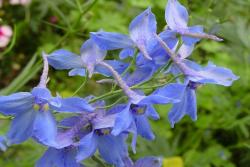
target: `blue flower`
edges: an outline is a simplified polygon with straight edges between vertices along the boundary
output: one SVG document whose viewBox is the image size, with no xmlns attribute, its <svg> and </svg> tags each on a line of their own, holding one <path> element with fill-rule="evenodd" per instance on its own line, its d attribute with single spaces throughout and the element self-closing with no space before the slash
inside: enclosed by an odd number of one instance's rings
<svg viewBox="0 0 250 167">
<path fill-rule="evenodd" d="M 89 77 L 91 77 L 94 73 L 98 73 L 102 74 L 106 76 L 110 76 L 110 74 L 101 67 L 97 65 L 103 61 L 106 55 L 106 51 L 102 50 L 99 46 L 95 44 L 91 38 L 84 43 L 83 44 L 80 50 L 80 56 L 71 52 L 62 49 L 55 51 L 48 56 L 48 61 L 50 65 L 56 69 L 61 70 L 66 69 L 70 69 L 69 75 L 72 76 L 78 75 L 83 76 L 87 75 L 86 74 L 85 69 L 87 69 L 89 73 Z M 127 68 L 128 64 L 114 60 L 106 60 L 108 61 L 104 61 L 109 64 L 115 68 L 115 69 L 121 73 Z"/>
<path fill-rule="evenodd" d="M 141 158 L 135 162 L 133 166 L 131 167 L 161 167 L 162 165 L 162 159 L 158 157 L 150 156 L 146 157 Z"/>
<path fill-rule="evenodd" d="M 188 13 L 185 7 L 181 5 L 178 1 L 179 0 L 168 0 L 168 2 L 165 11 L 165 18 L 167 22 L 168 26 L 168 28 L 177 33 L 181 34 L 183 42 L 187 45 L 192 45 L 199 41 L 202 38 L 207 38 L 212 39 L 217 41 L 221 41 L 221 39 L 213 35 L 210 35 L 203 32 L 203 27 L 198 25 L 196 26 L 188 27 Z"/>
<path fill-rule="evenodd" d="M 155 17 L 150 8 L 149 8 L 143 12 L 136 17 L 130 24 L 129 29 L 129 36 L 122 34 L 109 32 L 105 32 L 101 31 L 99 32 L 91 33 L 91 37 L 102 49 L 107 50 L 123 49 L 120 53 L 120 58 L 124 59 L 125 58 L 129 56 L 133 56 L 135 52 L 135 47 L 139 48 L 145 58 L 150 60 L 152 59 L 149 54 L 149 50 L 153 49 L 153 46 L 156 41 L 154 39 L 154 34 L 155 34 L 157 30 Z"/>
</svg>

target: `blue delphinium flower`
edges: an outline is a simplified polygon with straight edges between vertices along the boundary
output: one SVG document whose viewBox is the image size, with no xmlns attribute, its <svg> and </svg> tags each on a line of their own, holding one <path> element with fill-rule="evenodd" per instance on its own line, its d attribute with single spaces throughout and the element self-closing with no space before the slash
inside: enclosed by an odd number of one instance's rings
<svg viewBox="0 0 250 167">
<path fill-rule="evenodd" d="M 188 13 L 185 7 L 181 5 L 178 1 L 179 0 L 168 0 L 168 1 L 165 12 L 165 18 L 167 22 L 168 26 L 169 29 L 175 32 L 180 34 L 185 45 L 192 45 L 199 41 L 201 38 L 205 38 L 212 39 L 218 41 L 219 41 L 223 40 L 213 35 L 210 35 L 203 32 L 203 27 L 198 25 L 199 26 L 196 26 L 188 27 Z"/>
<path fill-rule="evenodd" d="M 139 48 L 140 52 L 142 53 L 145 58 L 150 60 L 152 59 L 149 53 L 155 41 L 154 38 L 154 34 L 155 34 L 157 30 L 156 21 L 154 14 L 152 13 L 150 8 L 149 8 L 140 14 L 135 18 L 133 20 L 130 24 L 129 29 L 129 36 L 127 35 L 117 33 L 107 32 L 99 31 L 101 32 L 95 32 L 91 33 L 91 37 L 102 49 L 107 50 L 123 49 L 120 53 L 120 58 L 125 58 L 128 56 L 133 56 L 135 52 L 135 47 Z"/>
<path fill-rule="evenodd" d="M 39 84 L 37 87 L 33 88 L 31 92 L 25 92 L 15 93 L 8 96 L 0 96 L 0 112 L 5 115 L 14 116 L 10 129 L 7 135 L 8 144 L 18 144 L 25 141 L 30 137 L 34 137 L 37 141 L 43 144 L 51 146 L 56 146 L 56 139 L 57 131 L 56 122 L 54 117 L 51 112 L 61 107 L 62 101 L 58 98 L 54 98 L 46 87 L 47 78 L 48 74 L 48 65 L 47 58 L 45 53 L 43 53 L 44 65 L 43 73 Z M 92 110 L 87 103 L 81 103 L 84 101 L 77 101 L 83 105 L 84 105 L 86 110 Z M 65 99 L 66 102 L 73 99 Z M 63 106 L 68 105 L 64 104 Z"/>
<path fill-rule="evenodd" d="M 99 62 L 104 61 L 104 59 L 106 55 L 106 51 L 101 49 L 92 39 L 90 39 L 83 43 L 83 44 L 80 50 L 80 56 L 76 54 L 69 51 L 63 49 L 57 50 L 52 53 L 48 56 L 48 61 L 51 66 L 56 69 L 61 70 L 67 69 L 70 70 L 69 75 L 72 76 L 78 75 L 83 76 L 87 75 L 85 69 L 87 69 L 90 77 L 94 74 L 92 73 L 98 73 L 102 74 L 106 76 L 110 76 L 109 72 L 105 71 L 102 67 L 98 66 Z M 121 73 L 127 68 L 128 64 L 114 60 L 105 60 L 105 62 L 109 64 L 115 68 L 119 73 Z"/>
</svg>

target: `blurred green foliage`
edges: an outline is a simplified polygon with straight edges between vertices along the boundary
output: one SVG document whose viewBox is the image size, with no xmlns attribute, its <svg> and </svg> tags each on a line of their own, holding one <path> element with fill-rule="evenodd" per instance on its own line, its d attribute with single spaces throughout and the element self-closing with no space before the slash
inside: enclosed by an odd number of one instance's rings
<svg viewBox="0 0 250 167">
<path fill-rule="evenodd" d="M 198 121 L 192 122 L 187 116 L 172 129 L 167 120 L 167 112 L 171 106 L 155 106 L 161 116 L 160 120 L 152 123 L 156 136 L 156 140 L 152 142 L 139 138 L 137 151 L 135 155 L 131 154 L 134 159 L 147 155 L 158 155 L 165 158 L 177 156 L 182 158 L 186 167 L 249 167 L 250 161 L 250 63 L 250 0 L 207 0 L 203 1 L 193 0 L 180 0 L 188 8 L 190 15 L 190 24 L 203 24 L 207 32 L 215 33 L 224 38 L 224 42 L 203 41 L 198 44 L 191 58 L 202 64 L 212 61 L 216 64 L 230 68 L 241 78 L 228 88 L 208 85 L 199 88 L 197 92 L 198 102 Z M 128 32 L 128 25 L 132 18 L 150 5 L 157 18 L 159 31 L 165 27 L 164 12 L 165 5 L 167 0 L 69 0 L 33 0 L 29 6 L 12 6 L 5 4 L 0 10 L 1 23 L 16 27 L 15 43 L 9 52 L 0 52 L 0 82 L 1 94 L 8 94 L 20 90 L 29 90 L 37 84 L 41 62 L 39 54 L 43 51 L 49 52 L 62 47 L 78 53 L 82 42 L 89 37 L 89 32 L 103 29 L 107 31 Z M 40 157 L 45 149 L 30 140 L 21 145 L 11 147 L 5 152 L 0 152 L 0 166 L 7 167 L 27 167 L 34 166 L 35 161 Z M 68 77 L 66 71 L 55 71 L 51 68 L 49 87 L 55 95 L 57 91 L 63 96 L 70 96 L 81 84 L 85 80 L 80 77 Z M 98 95 L 108 91 L 104 86 L 94 83 L 95 78 L 88 81 L 86 87 L 78 93 L 79 97 L 91 94 Z M 10 120 L 0 117 L 0 134 L 4 134 L 8 129 Z M 87 166 L 97 166 L 91 160 L 87 162 Z"/>
</svg>

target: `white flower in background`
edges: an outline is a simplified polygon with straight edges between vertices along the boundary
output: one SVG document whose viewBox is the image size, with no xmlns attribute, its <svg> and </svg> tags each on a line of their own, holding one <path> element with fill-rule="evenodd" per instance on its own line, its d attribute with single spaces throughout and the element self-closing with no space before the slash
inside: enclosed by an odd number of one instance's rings
<svg viewBox="0 0 250 167">
<path fill-rule="evenodd" d="M 7 25 L 3 25 L 1 26 L 0 27 L 0 48 L 6 47 L 10 41 L 12 34 L 13 33 L 11 27 Z"/>
</svg>

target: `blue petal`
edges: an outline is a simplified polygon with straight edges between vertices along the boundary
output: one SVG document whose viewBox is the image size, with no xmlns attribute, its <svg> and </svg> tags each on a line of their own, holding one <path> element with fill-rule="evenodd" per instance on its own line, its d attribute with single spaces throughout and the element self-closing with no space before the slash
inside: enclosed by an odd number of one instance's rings
<svg viewBox="0 0 250 167">
<path fill-rule="evenodd" d="M 183 94 L 181 102 L 174 104 L 169 113 L 168 116 L 171 126 L 174 127 L 174 124 L 181 120 L 183 116 L 187 114 L 188 115 L 195 121 L 197 118 L 197 112 L 196 99 L 195 90 L 187 87 L 185 93 Z"/>
<path fill-rule="evenodd" d="M 134 166 L 132 167 L 161 167 L 162 165 L 162 159 L 158 157 L 149 156 L 147 157 L 141 158 L 135 162 Z"/>
<path fill-rule="evenodd" d="M 147 49 L 151 49 L 150 45 L 153 45 L 155 37 L 154 36 L 157 30 L 156 23 L 157 25 L 156 20 L 154 14 L 152 13 L 150 8 L 149 8 L 143 12 L 136 17 L 130 24 L 129 28 L 130 36 L 131 38 L 143 54 L 147 59 L 151 59 Z"/>
<path fill-rule="evenodd" d="M 111 32 L 107 32 L 102 31 L 98 32 L 93 32 L 91 33 L 91 37 L 94 41 L 101 49 L 106 50 L 112 50 L 124 48 L 132 48 L 134 44 L 133 45 L 133 41 L 129 38 L 129 36 L 123 34 Z"/>
<path fill-rule="evenodd" d="M 85 68 L 87 68 L 87 69 L 89 73 L 90 78 L 94 72 L 95 66 L 102 61 L 103 61 L 106 55 L 106 51 L 102 50 L 92 39 L 89 39 L 82 45 L 81 50 L 81 59 Z"/>
<path fill-rule="evenodd" d="M 42 102 L 46 102 L 51 99 L 52 96 L 51 95 L 50 91 L 46 88 L 38 87 L 34 87 L 31 92 L 31 94 L 35 97 L 35 101 L 36 103 L 39 102 L 37 103 Z"/>
<path fill-rule="evenodd" d="M 76 152 L 77 151 L 73 148 L 69 147 L 68 148 L 62 149 L 49 148 L 39 160 L 36 165 L 36 167 L 50 167 L 54 166 L 59 167 L 81 167 L 81 164 L 76 162 L 75 158 Z"/>
<path fill-rule="evenodd" d="M 135 53 L 135 48 L 129 47 L 131 48 L 126 48 L 122 50 L 119 54 L 120 59 L 124 59 L 128 57 L 133 57 L 133 56 Z"/>
<path fill-rule="evenodd" d="M 157 120 L 161 117 L 159 115 L 153 106 L 154 105 L 147 105 L 146 112 L 145 114 L 151 118 L 155 120 Z"/>
<path fill-rule="evenodd" d="M 73 117 L 64 118 L 59 124 L 60 126 L 69 127 L 73 127 L 76 123 L 81 121 L 81 120 L 79 116 L 71 116 Z"/>
<path fill-rule="evenodd" d="M 153 133 L 147 118 L 145 115 L 137 115 L 139 116 L 135 116 L 135 121 L 137 129 L 138 134 L 145 138 L 149 140 L 153 140 L 155 137 Z"/>
<path fill-rule="evenodd" d="M 56 142 L 57 128 L 55 119 L 53 116 L 50 112 L 51 111 L 38 111 L 36 117 L 34 125 L 33 135 L 37 140 L 43 144 L 50 146 L 55 146 L 56 144 L 55 140 Z"/>
<path fill-rule="evenodd" d="M 120 134 L 123 131 L 127 130 L 133 121 L 133 116 L 131 112 L 129 111 L 130 107 L 130 103 L 128 103 L 127 107 L 123 109 L 120 113 L 118 113 L 116 118 L 114 128 L 113 126 L 112 134 L 116 136 Z"/>
<path fill-rule="evenodd" d="M 185 7 L 181 5 L 178 1 L 179 0 L 168 0 L 168 2 L 165 11 L 165 18 L 167 23 L 170 28 L 170 29 L 175 30 L 187 28 L 188 17 L 188 13 Z"/>
<path fill-rule="evenodd" d="M 84 68 L 75 68 L 69 71 L 69 76 L 76 76 L 77 75 L 82 76 L 86 76 L 86 73 Z"/>
<path fill-rule="evenodd" d="M 26 140 L 32 135 L 33 131 L 34 123 L 36 115 L 36 114 L 37 113 L 32 110 L 28 110 L 30 111 L 25 111 L 27 112 L 17 114 L 15 118 L 13 120 L 11 124 L 11 125 L 10 129 L 7 135 L 8 140 L 10 144 L 18 144 L 25 141 Z"/>
<path fill-rule="evenodd" d="M 143 66 L 145 67 L 138 67 L 132 74 L 128 74 L 128 75 L 124 77 L 125 82 L 126 80 L 127 85 L 131 87 L 132 86 L 138 84 L 140 84 L 147 81 L 148 80 L 152 77 L 154 70 L 152 67 L 148 66 Z"/>
<path fill-rule="evenodd" d="M 107 162 L 107 163 L 112 164 L 118 167 L 120 167 L 124 166 L 123 162 L 123 158 L 127 157 L 127 146 L 124 139 L 123 135 L 116 136 L 108 135 L 106 136 L 102 136 L 98 137 L 98 149 L 102 158 Z"/>
<path fill-rule="evenodd" d="M 5 115 L 9 115 L 14 116 L 20 113 L 25 112 L 31 109 L 33 104 L 34 99 L 32 95 L 30 93 L 26 92 L 21 92 L 19 93 L 15 93 L 8 96 L 0 96 L 0 113 L 4 114 Z"/>
<path fill-rule="evenodd" d="M 97 146 L 97 139 L 94 135 L 94 132 L 92 132 L 82 138 L 80 141 L 80 142 L 77 155 L 76 158 L 77 162 L 79 162 L 90 157 L 96 152 Z"/>
<path fill-rule="evenodd" d="M 159 104 L 174 103 L 179 102 L 184 91 L 185 91 L 186 85 L 182 84 L 175 84 L 171 83 L 173 84 L 169 84 L 163 87 L 158 89 L 150 95 L 147 96 L 138 103 L 142 104 Z"/>
<path fill-rule="evenodd" d="M 124 72 L 127 68 L 129 64 L 127 63 L 121 62 L 123 61 L 111 60 L 105 60 L 105 63 L 109 64 L 111 66 L 120 74 Z M 102 66 L 96 66 L 96 70 L 95 68 L 96 73 L 98 73 L 108 77 L 113 75 L 112 74 L 107 68 L 106 68 Z"/>
<path fill-rule="evenodd" d="M 233 72 L 229 69 L 222 67 L 218 67 L 210 62 L 206 67 L 202 67 L 197 64 L 193 62 L 185 60 L 187 61 L 183 62 L 190 68 L 195 70 L 197 71 L 194 71 L 193 75 L 189 76 L 188 79 L 192 81 L 201 83 L 206 84 L 216 84 L 226 86 L 230 86 L 235 80 L 239 79 L 239 77 L 233 74 Z"/>
<path fill-rule="evenodd" d="M 92 111 L 95 109 L 89 104 L 88 104 L 86 100 L 82 98 L 77 97 L 74 97 L 70 98 L 63 98 L 62 97 L 61 102 L 62 103 L 59 109 L 58 107 L 56 110 L 58 112 L 70 112 L 79 113 Z"/>
<path fill-rule="evenodd" d="M 54 68 L 59 70 L 68 69 L 79 68 L 83 67 L 83 65 L 80 56 L 77 55 L 73 53 L 66 50 L 60 49 L 62 50 L 58 50 L 52 53 L 47 57 L 48 59 L 49 64 Z"/>
<path fill-rule="evenodd" d="M 178 55 L 179 55 L 181 59 L 184 59 L 191 55 L 192 52 L 194 48 L 194 45 L 188 45 L 184 43 L 185 44 L 182 44 L 178 51 Z"/>
<path fill-rule="evenodd" d="M 192 45 L 198 42 L 199 40 L 200 42 L 200 38 L 194 38 L 187 36 L 182 36 L 182 41 L 183 39 L 184 44 L 188 45 Z M 188 27 L 188 29 L 184 31 L 187 31 L 191 33 L 198 33 L 202 34 L 203 32 L 203 27 L 201 26 L 195 26 L 191 27 Z"/>
</svg>

